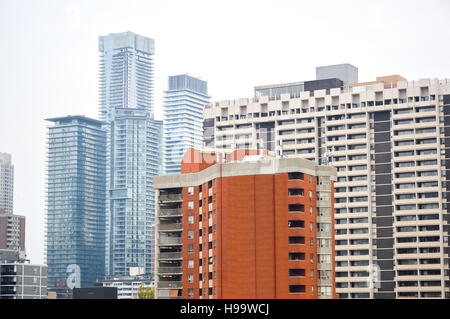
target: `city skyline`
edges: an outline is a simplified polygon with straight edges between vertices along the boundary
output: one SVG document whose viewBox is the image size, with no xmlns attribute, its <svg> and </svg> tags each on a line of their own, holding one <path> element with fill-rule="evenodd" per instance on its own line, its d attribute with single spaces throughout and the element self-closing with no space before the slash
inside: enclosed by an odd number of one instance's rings
<svg viewBox="0 0 450 319">
<path fill-rule="evenodd" d="M 178 21 L 172 25 L 162 20 L 171 13 L 166 4 L 152 6 L 133 1 L 124 11 L 119 2 L 110 2 L 110 9 L 106 14 L 99 11 L 106 2 L 67 2 L 63 4 L 48 1 L 52 10 L 38 3 L 3 1 L 0 5 L 1 37 L 7 42 L 16 44 L 17 50 L 2 51 L 0 83 L 3 91 L 0 95 L 0 151 L 12 154 L 15 168 L 14 213 L 27 216 L 27 252 L 33 263 L 41 263 L 43 258 L 45 167 L 45 117 L 79 114 L 97 118 L 98 111 L 97 86 L 97 53 L 98 35 L 129 30 L 156 39 L 155 113 L 159 119 L 162 113 L 162 94 L 168 75 L 188 72 L 208 79 L 212 101 L 237 97 L 251 97 L 253 86 L 314 79 L 314 66 L 341 63 L 351 63 L 360 69 L 360 81 L 368 81 L 378 76 L 389 74 L 400 74 L 410 80 L 432 77 L 445 78 L 450 74 L 450 63 L 444 57 L 449 48 L 436 30 L 447 30 L 450 22 L 444 18 L 450 3 L 443 1 L 435 1 L 424 4 L 399 1 L 395 4 L 379 1 L 361 4 L 349 1 L 340 5 L 323 1 L 319 4 L 298 4 L 290 1 L 280 2 L 268 1 L 257 4 L 261 14 L 250 14 L 254 4 L 242 4 L 241 8 L 231 5 L 211 4 L 203 2 L 204 6 L 196 18 L 187 20 L 181 13 L 177 13 Z M 435 49 L 425 51 L 421 46 L 411 47 L 409 43 L 421 44 L 424 38 Z M 209 23 L 211 27 L 205 34 L 197 35 L 193 30 Z M 325 22 L 329 22 L 309 35 L 305 28 Z M 285 17 L 272 23 L 263 23 L 274 15 Z M 372 13 L 368 19 L 356 12 L 363 9 Z M 179 29 L 189 20 L 193 23 L 178 34 Z M 322 14 L 308 17 L 311 11 L 320 10 Z M 180 12 L 185 11 L 187 4 L 179 2 Z M 234 25 L 225 17 L 236 15 Z M 22 125 L 15 125 L 13 119 L 23 119 Z M 340 27 L 329 31 L 328 27 L 339 23 Z M 214 12 L 223 12 L 219 22 Z M 422 22 L 413 25 L 414 19 Z M 358 40 L 356 48 L 351 44 Z M 293 9 L 286 10 L 286 4 Z M 27 20 L 28 24 L 19 25 Z"/>
</svg>

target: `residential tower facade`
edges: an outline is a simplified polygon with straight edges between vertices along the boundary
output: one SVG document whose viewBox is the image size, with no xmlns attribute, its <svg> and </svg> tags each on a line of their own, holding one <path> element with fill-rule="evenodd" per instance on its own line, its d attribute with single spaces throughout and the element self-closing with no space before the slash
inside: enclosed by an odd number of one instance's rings
<svg viewBox="0 0 450 319">
<path fill-rule="evenodd" d="M 0 263 L 0 299 L 47 299 L 47 266 L 18 262 L 12 263 Z"/>
<path fill-rule="evenodd" d="M 162 174 L 162 122 L 154 119 L 153 112 L 153 58 L 155 51 L 154 40 L 131 32 L 125 32 L 99 36 L 100 66 L 99 100 L 100 106 L 100 118 L 106 122 L 105 129 L 107 133 L 107 216 L 106 225 L 107 229 L 105 266 L 106 276 L 128 276 L 130 267 L 143 267 L 150 276 L 152 269 L 152 260 L 154 208 L 153 176 Z"/>
<path fill-rule="evenodd" d="M 99 47 L 100 57 L 99 68 L 100 74 L 99 81 L 99 91 L 100 119 L 106 121 L 110 118 L 112 110 L 116 107 L 123 108 L 131 108 L 147 110 L 149 113 L 153 113 L 153 76 L 154 72 L 153 67 L 153 58 L 155 50 L 153 39 L 136 34 L 132 32 L 125 32 L 121 33 L 114 33 L 104 36 L 99 36 Z"/>
<path fill-rule="evenodd" d="M 114 108 L 111 121 L 106 125 L 108 143 L 107 148 L 107 205 L 106 272 L 107 276 L 128 276 L 131 267 L 144 267 L 146 275 L 152 273 L 153 228 L 155 212 L 155 202 L 153 186 L 153 177 L 162 174 L 161 159 L 162 121 L 152 120 L 146 110 L 126 108 Z"/>
<path fill-rule="evenodd" d="M 20 215 L 2 213 L 2 209 L 0 209 L 0 249 L 12 250 L 21 252 L 25 255 L 25 216 L 18 216 Z"/>
<path fill-rule="evenodd" d="M 374 82 L 345 84 L 338 78 L 295 83 L 296 90 L 279 94 L 255 94 L 255 98 L 222 101 L 211 104 L 204 109 L 204 133 L 207 146 L 223 149 L 257 148 L 271 150 L 283 157 L 303 158 L 319 164 L 333 165 L 338 171 L 335 185 L 334 221 L 335 225 L 336 290 L 341 298 L 450 298 L 448 230 L 449 226 L 448 204 L 450 157 L 450 84 L 448 80 L 428 79 L 408 81 L 400 76 L 378 77 Z"/>
<path fill-rule="evenodd" d="M 200 79 L 184 74 L 183 75 L 169 76 L 168 83 L 168 89 L 165 93 L 164 104 L 164 143 L 165 147 L 164 154 L 164 174 L 176 174 L 180 173 L 180 166 L 181 160 L 184 154 L 189 147 L 199 147 L 203 146 L 203 108 L 209 101 L 207 82 Z"/>
<path fill-rule="evenodd" d="M 105 206 L 106 192 L 106 133 L 102 126 L 103 122 L 81 116 L 69 116 L 47 119 L 54 124 L 48 127 L 47 188 L 46 241 L 46 263 L 48 267 L 48 288 L 67 287 L 67 280 L 71 273 L 68 269 L 80 269 L 80 287 L 89 286 L 104 277 L 105 269 L 105 223 L 106 211 Z"/>
<path fill-rule="evenodd" d="M 328 166 L 318 166 L 311 162 L 300 159 L 278 159 L 262 151 L 240 150 L 232 152 L 223 152 L 219 150 L 199 150 L 190 148 L 186 153 L 181 164 L 181 174 L 155 177 L 155 186 L 157 190 L 157 246 L 155 272 L 156 298 L 176 298 L 217 299 L 236 298 L 254 299 L 263 298 L 335 298 L 333 246 L 333 186 L 336 170 Z"/>
</svg>

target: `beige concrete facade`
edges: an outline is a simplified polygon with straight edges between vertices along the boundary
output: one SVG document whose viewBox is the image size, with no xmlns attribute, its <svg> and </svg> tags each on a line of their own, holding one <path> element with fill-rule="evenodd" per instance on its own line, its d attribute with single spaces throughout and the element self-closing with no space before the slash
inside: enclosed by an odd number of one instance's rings
<svg viewBox="0 0 450 319">
<path fill-rule="evenodd" d="M 443 164 L 448 157 L 445 153 L 448 146 L 443 142 L 446 138 L 444 118 L 444 97 L 450 94 L 450 80 L 426 79 L 415 81 L 406 81 L 401 76 L 377 77 L 377 81 L 321 90 L 301 92 L 298 98 L 283 93 L 279 99 L 271 99 L 267 96 L 214 102 L 204 108 L 204 120 L 214 135 L 209 146 L 221 149 L 258 148 L 268 148 L 281 156 L 307 159 L 317 163 L 333 165 L 337 170 L 337 180 L 335 184 L 336 274 L 336 291 L 343 298 L 450 298 L 449 279 L 447 193 L 446 176 L 450 173 Z M 368 274 L 372 265 L 382 265 L 381 287 L 371 286 Z M 382 136 L 375 129 L 386 123 L 385 136 L 389 139 L 379 144 L 375 136 Z M 382 169 L 376 159 L 383 154 L 388 168 L 383 174 L 377 172 L 378 167 Z M 388 150 L 380 152 L 374 148 L 378 144 L 386 146 Z M 387 114 L 388 119 L 378 122 L 377 114 Z M 380 195 L 377 191 L 385 190 L 385 186 L 392 190 L 387 194 Z M 389 176 L 384 184 L 378 180 L 379 175 Z M 382 255 L 391 246 L 392 258 Z M 384 214 L 387 208 L 392 209 L 392 213 Z"/>
</svg>

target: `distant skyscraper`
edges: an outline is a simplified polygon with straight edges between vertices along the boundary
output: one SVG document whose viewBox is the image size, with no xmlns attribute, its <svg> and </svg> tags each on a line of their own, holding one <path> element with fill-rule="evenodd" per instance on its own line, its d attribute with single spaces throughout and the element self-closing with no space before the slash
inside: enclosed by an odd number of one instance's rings
<svg viewBox="0 0 450 319">
<path fill-rule="evenodd" d="M 105 270 L 105 238 L 106 142 L 106 132 L 102 128 L 103 122 L 81 116 L 67 116 L 47 120 L 55 124 L 49 127 L 48 138 L 48 160 L 46 242 L 46 262 L 48 266 L 48 288 L 65 286 L 66 280 L 71 274 L 67 272 L 68 265 L 77 265 L 80 270 L 80 283 L 82 287 L 89 286 L 98 280 L 103 279 Z"/>
<path fill-rule="evenodd" d="M 209 103 L 209 99 L 206 81 L 183 74 L 184 75 L 169 76 L 168 85 L 168 89 L 165 93 L 164 108 L 164 139 L 165 143 L 164 158 L 165 174 L 180 174 L 181 160 L 184 154 L 189 147 L 202 146 L 203 142 L 203 106 Z"/>
<path fill-rule="evenodd" d="M 151 119 L 145 110 L 122 108 L 115 108 L 112 115 L 112 120 L 108 126 L 108 162 L 107 181 L 108 189 L 107 212 L 107 236 L 106 273 L 111 276 L 128 275 L 130 267 L 142 267 L 147 275 L 152 272 L 152 260 L 153 238 L 152 231 L 155 206 L 153 184 L 153 177 L 162 173 L 160 156 L 161 132 L 162 122 Z"/>
<path fill-rule="evenodd" d="M 6 213 L 11 214 L 13 213 L 13 195 L 14 173 L 14 167 L 11 160 L 11 155 L 7 153 L 0 153 L 0 208 L 3 208 Z"/>
<path fill-rule="evenodd" d="M 154 40 L 150 38 L 145 37 L 129 32 L 111 34 L 99 37 L 100 67 L 100 116 L 101 120 L 108 120 L 114 107 L 143 109 L 152 114 L 153 110 L 152 104 L 153 100 L 152 92 L 153 88 L 153 68 Z"/>
<path fill-rule="evenodd" d="M 106 272 L 107 276 L 128 275 L 130 267 L 141 267 L 147 275 L 152 273 L 153 226 L 155 205 L 154 200 L 153 177 L 162 173 L 161 133 L 162 129 L 162 122 L 153 119 L 153 68 L 154 40 L 129 32 L 99 36 L 100 68 L 100 117 L 107 122 L 105 127 L 107 132 L 107 214 L 106 227 L 107 231 L 106 242 Z"/>
</svg>

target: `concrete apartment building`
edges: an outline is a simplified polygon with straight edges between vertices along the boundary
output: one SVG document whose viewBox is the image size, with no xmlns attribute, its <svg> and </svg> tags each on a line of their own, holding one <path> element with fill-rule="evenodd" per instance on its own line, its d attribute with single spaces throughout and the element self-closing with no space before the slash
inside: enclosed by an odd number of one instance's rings
<svg viewBox="0 0 450 319">
<path fill-rule="evenodd" d="M 200 150 L 191 148 L 186 152 L 181 165 L 181 174 L 155 177 L 155 187 L 157 191 L 156 248 L 155 276 L 156 298 L 187 298 L 206 299 L 243 298 L 247 299 L 274 298 L 296 299 L 305 298 L 336 298 L 334 283 L 333 232 L 333 185 L 337 171 L 329 166 L 318 166 L 311 162 L 301 159 L 276 158 L 267 152 L 246 150 L 228 152 L 208 149 Z"/>
<path fill-rule="evenodd" d="M 2 209 L 0 209 L 0 249 L 14 250 L 23 252 L 24 255 L 25 251 L 25 216 L 21 216 L 12 214 L 8 214 L 4 213 Z"/>
<path fill-rule="evenodd" d="M 209 104 L 204 109 L 204 139 L 207 146 L 223 149 L 258 148 L 271 150 L 282 156 L 308 159 L 318 164 L 329 164 L 337 168 L 337 180 L 335 184 L 335 233 L 336 291 L 341 298 L 450 298 L 448 226 L 449 222 L 450 162 L 450 81 L 434 79 L 408 81 L 400 76 L 379 77 L 373 82 L 344 84 L 345 73 L 333 79 L 324 79 L 255 88 L 255 98 L 222 101 Z"/>
<path fill-rule="evenodd" d="M 35 265 L 27 263 L 23 261 L 14 260 L 14 262 L 0 262 L 0 299 L 47 299 L 47 267 L 43 265 Z"/>
<path fill-rule="evenodd" d="M 131 267 L 129 276 L 114 276 L 106 278 L 100 283 L 104 287 L 113 287 L 117 289 L 117 299 L 138 299 L 138 291 L 139 287 L 150 288 L 154 288 L 154 282 L 152 278 L 148 275 L 144 275 L 144 268 L 138 267 Z"/>
</svg>

